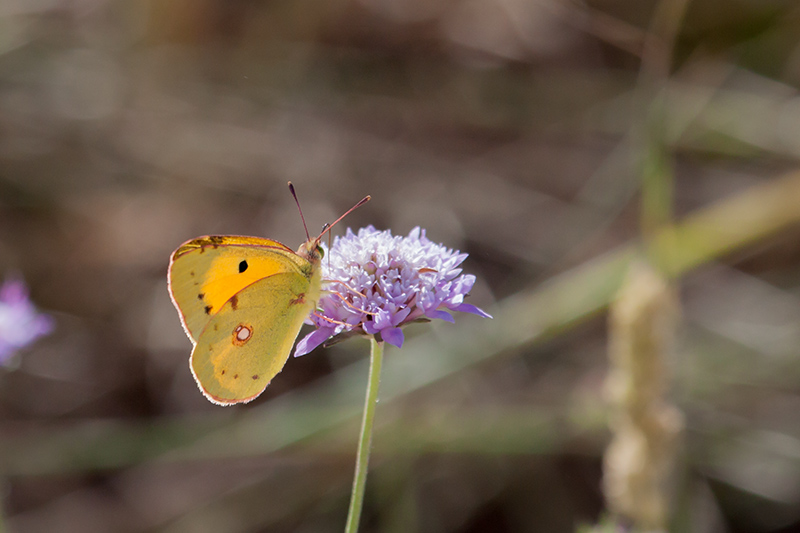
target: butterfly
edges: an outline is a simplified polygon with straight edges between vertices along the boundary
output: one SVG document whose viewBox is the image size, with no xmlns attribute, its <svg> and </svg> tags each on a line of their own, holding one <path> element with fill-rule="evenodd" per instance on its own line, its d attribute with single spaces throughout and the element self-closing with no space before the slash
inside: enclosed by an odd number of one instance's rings
<svg viewBox="0 0 800 533">
<path fill-rule="evenodd" d="M 201 391 L 213 403 L 223 405 L 249 402 L 261 394 L 272 380 L 283 368 L 304 321 L 316 308 L 322 289 L 321 260 L 324 254 L 319 241 L 332 227 L 353 210 L 371 199 L 367 196 L 331 224 L 325 226 L 319 236 L 311 239 L 300 210 L 307 239 L 296 251 L 277 241 L 251 236 L 204 236 L 186 242 L 172 253 L 168 271 L 168 289 L 187 335 L 193 344 L 190 360 L 191 371 Z M 290 181 L 289 188 L 299 208 L 294 188 Z"/>
</svg>

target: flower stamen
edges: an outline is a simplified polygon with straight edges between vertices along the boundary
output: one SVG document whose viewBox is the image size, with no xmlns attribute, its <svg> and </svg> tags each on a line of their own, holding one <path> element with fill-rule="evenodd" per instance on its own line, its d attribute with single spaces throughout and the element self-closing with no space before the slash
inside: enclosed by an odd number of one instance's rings
<svg viewBox="0 0 800 533">
<path fill-rule="evenodd" d="M 337 296 L 341 299 L 343 304 L 344 304 L 351 309 L 364 314 L 371 315 L 377 314 L 375 312 L 366 310 L 353 305 L 345 296 L 338 292 L 334 291 L 328 291 L 329 293 Z M 363 294 L 362 296 L 366 298 Z"/>
<path fill-rule="evenodd" d="M 366 295 L 349 285 L 345 282 L 340 280 L 329 279 L 331 280 L 323 280 L 323 282 L 328 283 L 337 283 L 342 285 L 349 290 L 355 294 L 360 296 L 366 298 Z M 339 294 L 334 291 L 329 291 L 335 294 Z"/>
</svg>

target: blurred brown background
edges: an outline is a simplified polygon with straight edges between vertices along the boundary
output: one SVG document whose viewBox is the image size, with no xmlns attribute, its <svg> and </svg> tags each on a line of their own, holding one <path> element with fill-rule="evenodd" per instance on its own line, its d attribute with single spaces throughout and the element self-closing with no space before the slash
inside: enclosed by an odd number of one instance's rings
<svg viewBox="0 0 800 533">
<path fill-rule="evenodd" d="M 777 213 L 764 227 L 734 209 L 714 219 L 732 230 L 729 243 L 677 271 L 684 315 L 677 342 L 673 396 L 686 417 L 685 444 L 676 478 L 674 531 L 753 533 L 800 531 L 800 203 L 776 208 L 756 192 L 772 185 L 778 197 L 793 198 L 792 172 L 800 155 L 800 8 L 794 0 L 597 1 L 541 0 L 154 0 L 0 1 L 0 275 L 22 273 L 38 306 L 57 319 L 57 331 L 17 356 L 0 375 L 0 457 L 4 516 L 8 532 L 341 531 L 346 516 L 363 382 L 343 376 L 363 376 L 366 342 L 352 341 L 293 360 L 253 404 L 224 409 L 211 405 L 197 390 L 187 366 L 190 347 L 165 289 L 168 255 L 184 241 L 203 234 L 260 234 L 296 247 L 305 235 L 285 182 L 294 181 L 311 230 L 331 220 L 367 193 L 374 199 L 345 220 L 353 228 L 369 224 L 401 234 L 420 224 L 432 239 L 471 254 L 464 267 L 479 278 L 469 301 L 496 315 L 495 322 L 459 315 L 456 325 L 411 326 L 404 350 L 387 349 L 387 371 L 437 342 L 477 328 L 504 333 L 491 352 L 445 358 L 441 368 L 407 365 L 403 379 L 387 377 L 387 400 L 380 404 L 362 531 L 444 532 L 574 531 L 604 519 L 600 459 L 609 437 L 602 401 L 607 362 L 605 305 L 619 283 L 594 266 L 671 218 L 681 221 L 731 198 L 751 199 L 756 213 Z M 546 301 L 554 306 L 519 307 L 520 298 Z"/>
</svg>

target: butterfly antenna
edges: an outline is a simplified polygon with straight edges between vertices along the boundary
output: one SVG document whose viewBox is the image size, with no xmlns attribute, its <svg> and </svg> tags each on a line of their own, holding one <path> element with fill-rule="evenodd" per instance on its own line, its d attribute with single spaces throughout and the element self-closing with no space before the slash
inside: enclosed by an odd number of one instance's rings
<svg viewBox="0 0 800 533">
<path fill-rule="evenodd" d="M 323 230 L 317 238 L 318 241 L 326 233 L 346 216 L 353 211 L 362 205 L 371 200 L 371 196 L 367 195 L 342 215 L 338 219 L 332 223 L 323 227 Z"/>
<path fill-rule="evenodd" d="M 310 240 L 310 237 L 304 217 L 293 185 L 291 181 L 289 181 L 288 184 L 291 193 L 295 201 L 299 211 L 304 228 L 307 238 L 307 240 Z"/>
</svg>

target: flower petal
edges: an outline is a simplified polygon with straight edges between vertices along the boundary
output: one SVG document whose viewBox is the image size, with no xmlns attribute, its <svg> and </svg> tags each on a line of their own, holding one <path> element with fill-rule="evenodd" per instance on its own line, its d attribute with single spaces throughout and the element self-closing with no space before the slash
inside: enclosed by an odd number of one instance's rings
<svg viewBox="0 0 800 533">
<path fill-rule="evenodd" d="M 0 288 L 0 302 L 11 305 L 27 304 L 28 292 L 26 285 L 20 280 L 16 279 L 6 280 Z"/>
<path fill-rule="evenodd" d="M 375 322 L 373 321 L 366 321 L 361 324 L 362 329 L 368 334 L 372 335 L 376 334 L 380 332 L 380 328 L 376 327 Z"/>
<path fill-rule="evenodd" d="M 411 312 L 413 308 L 409 306 L 399 310 L 394 315 L 391 319 L 392 326 L 397 326 L 401 325 Z"/>
<path fill-rule="evenodd" d="M 471 304 L 466 303 L 462 303 L 454 309 L 455 311 L 468 313 L 475 314 L 482 317 L 487 318 L 494 318 L 490 315 L 479 308 Z"/>
<path fill-rule="evenodd" d="M 298 342 L 295 349 L 294 357 L 298 357 L 309 353 L 332 336 L 335 332 L 335 327 L 322 327 L 312 332 Z"/>
<path fill-rule="evenodd" d="M 386 342 L 398 348 L 401 348 L 404 341 L 404 334 L 400 328 L 388 328 L 381 331 L 381 338 Z"/>
<path fill-rule="evenodd" d="M 426 317 L 433 319 L 441 319 L 454 324 L 455 320 L 454 317 L 449 313 L 445 311 L 441 310 L 433 310 L 426 313 Z"/>
<path fill-rule="evenodd" d="M 381 309 L 374 317 L 374 321 L 375 327 L 379 330 L 389 327 L 394 326 L 392 323 L 392 313 L 395 309 L 391 309 L 392 305 L 389 310 L 385 309 Z"/>
<path fill-rule="evenodd" d="M 26 286 L 20 279 L 12 279 L 3 283 L 0 287 L 0 364 L 4 363 L 16 350 L 26 347 L 39 337 L 51 332 L 54 328 L 55 322 L 50 316 L 39 313 L 34 305 L 28 298 L 28 291 Z"/>
</svg>

